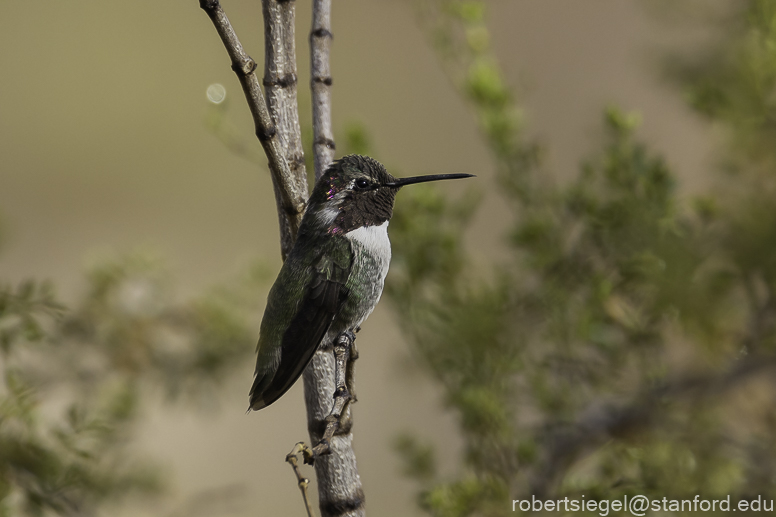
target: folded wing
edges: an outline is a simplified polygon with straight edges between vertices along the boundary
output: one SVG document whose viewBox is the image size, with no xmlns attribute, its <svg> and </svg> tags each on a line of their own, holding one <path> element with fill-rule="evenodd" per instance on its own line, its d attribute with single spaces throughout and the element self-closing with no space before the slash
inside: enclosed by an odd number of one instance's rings
<svg viewBox="0 0 776 517">
<path fill-rule="evenodd" d="M 350 260 L 345 264 L 339 263 L 326 256 L 321 256 L 315 265 L 312 277 L 306 288 L 301 302 L 297 311 L 283 335 L 279 355 L 279 361 L 276 368 L 265 368 L 263 372 L 258 370 L 250 393 L 250 409 L 259 410 L 271 404 L 283 395 L 295 383 L 311 360 L 336 315 L 347 299 L 349 291 L 345 286 L 350 268 Z"/>
</svg>

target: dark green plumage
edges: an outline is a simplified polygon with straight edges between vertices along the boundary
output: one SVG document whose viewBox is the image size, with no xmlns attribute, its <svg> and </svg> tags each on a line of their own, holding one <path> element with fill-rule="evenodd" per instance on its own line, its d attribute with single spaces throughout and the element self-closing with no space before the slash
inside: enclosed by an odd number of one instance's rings
<svg viewBox="0 0 776 517">
<path fill-rule="evenodd" d="M 349 292 L 346 284 L 352 265 L 352 252 L 346 237 L 332 236 L 337 242 L 320 242 L 314 239 L 309 242 L 311 248 L 289 255 L 269 295 L 262 324 L 259 344 L 256 377 L 251 393 L 251 409 L 258 410 L 272 403 L 285 393 L 298 378 L 312 357 L 335 317 L 347 300 Z M 312 260 L 305 260 L 308 253 L 312 254 Z M 280 342 L 280 347 L 272 345 Z"/>
<path fill-rule="evenodd" d="M 328 344 L 345 331 L 353 331 L 369 316 L 380 298 L 390 259 L 390 244 L 387 234 L 387 224 L 391 216 L 396 193 L 401 186 L 412 183 L 470 176 L 459 174 L 398 179 L 388 174 L 382 165 L 368 157 L 351 155 L 334 162 L 318 181 L 312 193 L 295 242 L 270 292 L 261 326 L 254 383 L 250 392 L 250 409 L 259 410 L 271 404 L 283 395 L 300 376 L 322 343 Z"/>
<path fill-rule="evenodd" d="M 267 406 L 284 394 L 300 376 L 338 315 L 338 322 L 333 326 L 341 332 L 350 329 L 352 320 L 360 323 L 359 313 L 370 312 L 379 297 L 365 296 L 362 287 L 352 285 L 357 279 L 351 279 L 355 250 L 347 233 L 360 226 L 382 224 L 390 218 L 396 189 L 384 188 L 361 193 L 348 190 L 356 177 L 368 178 L 371 183 L 380 184 L 394 180 L 378 162 L 367 157 L 349 156 L 334 163 L 320 179 L 313 190 L 294 246 L 288 256 L 270 292 L 261 326 L 255 379 L 250 394 L 250 408 L 256 410 Z M 381 209 L 355 216 L 349 208 L 355 203 L 365 205 L 369 201 L 353 199 L 367 197 L 380 199 L 375 205 Z M 361 259 L 357 271 L 378 276 L 375 265 L 365 268 Z M 361 306 L 365 303 L 371 305 L 366 312 Z"/>
</svg>

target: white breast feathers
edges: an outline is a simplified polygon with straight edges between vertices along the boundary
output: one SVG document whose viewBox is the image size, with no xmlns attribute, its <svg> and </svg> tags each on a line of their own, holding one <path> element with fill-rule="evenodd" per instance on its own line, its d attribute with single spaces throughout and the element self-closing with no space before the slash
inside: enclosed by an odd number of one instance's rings
<svg viewBox="0 0 776 517">
<path fill-rule="evenodd" d="M 388 221 L 385 222 L 378 226 L 368 226 L 358 228 L 347 233 L 346 237 L 361 244 L 367 253 L 371 255 L 377 260 L 381 267 L 383 279 L 387 273 L 391 255 L 391 250 L 390 243 L 387 232 Z"/>
</svg>

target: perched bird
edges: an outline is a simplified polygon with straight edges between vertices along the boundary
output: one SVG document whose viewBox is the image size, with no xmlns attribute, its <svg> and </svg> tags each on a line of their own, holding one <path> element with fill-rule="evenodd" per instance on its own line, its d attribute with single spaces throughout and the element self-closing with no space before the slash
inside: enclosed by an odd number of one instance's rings
<svg viewBox="0 0 776 517">
<path fill-rule="evenodd" d="M 379 162 L 366 156 L 349 155 L 333 163 L 318 180 L 311 195 L 294 244 L 269 294 L 260 330 L 255 377 L 250 393 L 250 409 L 259 410 L 278 400 L 298 379 L 319 347 L 330 344 L 342 333 L 356 330 L 374 309 L 381 295 L 391 256 L 387 227 L 392 214 L 395 196 L 401 186 L 422 182 L 470 177 L 470 174 L 451 174 L 398 178 L 391 176 Z"/>
</svg>

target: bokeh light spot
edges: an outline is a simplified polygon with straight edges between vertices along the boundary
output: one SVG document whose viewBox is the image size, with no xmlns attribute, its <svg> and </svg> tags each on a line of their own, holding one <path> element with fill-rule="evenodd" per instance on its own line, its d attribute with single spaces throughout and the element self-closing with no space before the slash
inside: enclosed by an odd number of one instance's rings
<svg viewBox="0 0 776 517">
<path fill-rule="evenodd" d="M 209 101 L 215 104 L 219 104 L 225 100 L 226 94 L 226 90 L 224 86 L 218 83 L 210 84 L 206 90 L 206 94 Z"/>
</svg>

